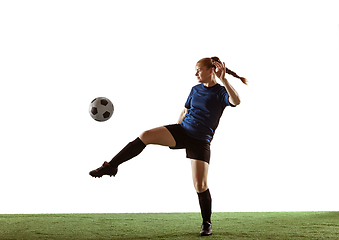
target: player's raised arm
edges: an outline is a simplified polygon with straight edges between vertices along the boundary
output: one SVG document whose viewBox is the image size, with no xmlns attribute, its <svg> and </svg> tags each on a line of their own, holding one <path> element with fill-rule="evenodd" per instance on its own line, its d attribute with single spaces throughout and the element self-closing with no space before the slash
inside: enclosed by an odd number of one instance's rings
<svg viewBox="0 0 339 240">
<path fill-rule="evenodd" d="M 216 75 L 221 81 L 225 87 L 229 95 L 229 102 L 234 105 L 239 105 L 241 101 L 240 100 L 239 94 L 237 92 L 233 87 L 228 81 L 225 76 L 225 73 L 227 73 L 235 77 L 240 79 L 244 84 L 247 84 L 247 82 L 246 78 L 240 77 L 234 72 L 225 67 L 225 62 L 221 63 L 219 59 L 216 60 L 215 59 L 213 63 L 215 66 L 215 70 L 214 70 Z"/>
</svg>

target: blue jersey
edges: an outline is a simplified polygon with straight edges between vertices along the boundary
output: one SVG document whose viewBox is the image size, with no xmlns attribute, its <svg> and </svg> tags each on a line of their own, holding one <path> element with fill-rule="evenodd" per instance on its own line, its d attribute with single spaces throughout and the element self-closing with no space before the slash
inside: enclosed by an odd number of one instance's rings
<svg viewBox="0 0 339 240">
<path fill-rule="evenodd" d="M 218 84 L 211 87 L 206 87 L 202 84 L 197 84 L 199 85 L 194 86 L 191 91 L 185 104 L 185 106 L 188 110 L 186 116 L 180 124 L 188 135 L 196 139 L 203 140 L 211 143 L 212 138 L 219 123 L 220 118 L 226 106 L 233 106 L 229 101 L 229 96 L 227 92 L 225 87 Z"/>
</svg>

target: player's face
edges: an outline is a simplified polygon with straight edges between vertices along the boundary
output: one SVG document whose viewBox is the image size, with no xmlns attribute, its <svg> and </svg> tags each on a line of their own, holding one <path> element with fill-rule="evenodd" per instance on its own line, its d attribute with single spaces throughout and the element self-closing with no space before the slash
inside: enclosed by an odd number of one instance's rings
<svg viewBox="0 0 339 240">
<path fill-rule="evenodd" d="M 195 75 L 200 83 L 205 83 L 210 81 L 211 80 L 211 76 L 212 72 L 211 68 L 209 69 L 206 67 L 200 64 L 197 64 L 196 67 L 196 73 Z"/>
</svg>

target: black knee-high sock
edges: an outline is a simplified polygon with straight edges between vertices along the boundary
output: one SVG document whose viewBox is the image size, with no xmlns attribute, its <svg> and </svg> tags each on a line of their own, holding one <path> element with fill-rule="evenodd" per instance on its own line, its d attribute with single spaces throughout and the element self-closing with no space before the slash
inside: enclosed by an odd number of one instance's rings
<svg viewBox="0 0 339 240">
<path fill-rule="evenodd" d="M 208 222 L 211 223 L 212 205 L 212 201 L 209 189 L 208 188 L 205 192 L 199 193 L 198 194 L 199 201 L 201 212 L 202 217 L 204 222 Z"/>
<path fill-rule="evenodd" d="M 116 168 L 122 163 L 136 156 L 141 153 L 146 146 L 141 140 L 139 137 L 133 141 L 129 143 L 108 163 L 113 167 Z"/>
</svg>

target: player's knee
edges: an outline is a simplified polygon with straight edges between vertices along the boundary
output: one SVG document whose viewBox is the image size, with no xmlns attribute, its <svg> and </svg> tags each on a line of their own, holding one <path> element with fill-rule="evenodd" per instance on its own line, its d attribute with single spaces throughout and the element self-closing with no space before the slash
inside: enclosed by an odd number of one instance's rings
<svg viewBox="0 0 339 240">
<path fill-rule="evenodd" d="M 144 131 L 143 133 L 141 133 L 139 137 L 144 144 L 147 145 L 151 142 L 151 140 L 152 134 L 150 130 L 148 130 Z"/>
<path fill-rule="evenodd" d="M 205 181 L 196 181 L 195 180 L 194 185 L 196 192 L 201 193 L 201 192 L 205 192 L 208 188 L 207 182 Z"/>
</svg>

